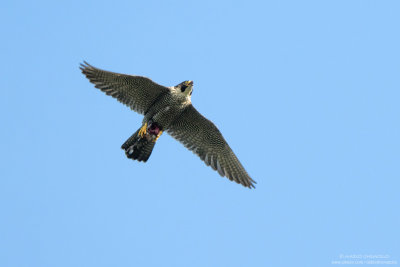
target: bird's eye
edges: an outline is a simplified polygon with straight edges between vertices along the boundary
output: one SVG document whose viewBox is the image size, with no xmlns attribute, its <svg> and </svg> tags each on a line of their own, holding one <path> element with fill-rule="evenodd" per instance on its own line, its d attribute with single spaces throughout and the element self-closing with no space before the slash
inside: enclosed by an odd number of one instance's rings
<svg viewBox="0 0 400 267">
<path fill-rule="evenodd" d="M 184 92 L 187 87 L 188 86 L 183 85 L 181 88 L 181 92 Z"/>
</svg>

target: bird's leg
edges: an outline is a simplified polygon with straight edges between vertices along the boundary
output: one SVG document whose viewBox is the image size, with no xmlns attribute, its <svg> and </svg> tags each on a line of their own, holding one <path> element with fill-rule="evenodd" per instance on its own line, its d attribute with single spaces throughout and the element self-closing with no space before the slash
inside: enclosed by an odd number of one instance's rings
<svg viewBox="0 0 400 267">
<path fill-rule="evenodd" d="M 160 130 L 153 142 L 156 142 L 162 134 L 164 132 Z"/>
<path fill-rule="evenodd" d="M 143 138 L 147 133 L 147 121 L 140 129 L 138 135 L 139 137 Z"/>
</svg>

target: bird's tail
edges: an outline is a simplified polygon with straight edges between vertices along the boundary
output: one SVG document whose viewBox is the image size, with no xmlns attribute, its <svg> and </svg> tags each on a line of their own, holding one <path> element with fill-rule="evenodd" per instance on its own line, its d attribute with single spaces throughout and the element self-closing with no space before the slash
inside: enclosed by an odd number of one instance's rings
<svg viewBox="0 0 400 267">
<path fill-rule="evenodd" d="M 135 160 L 146 162 L 150 156 L 154 147 L 155 143 L 153 140 L 145 136 L 141 137 L 138 134 L 140 129 L 139 129 L 123 144 L 121 148 L 125 150 L 125 153 L 127 157 L 132 159 Z"/>
</svg>

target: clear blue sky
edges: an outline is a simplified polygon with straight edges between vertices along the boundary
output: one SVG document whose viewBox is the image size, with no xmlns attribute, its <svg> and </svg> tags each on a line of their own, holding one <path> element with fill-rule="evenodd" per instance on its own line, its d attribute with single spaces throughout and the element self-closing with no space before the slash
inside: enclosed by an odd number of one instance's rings
<svg viewBox="0 0 400 267">
<path fill-rule="evenodd" d="M 2 94 L 0 101 L 1 121 L 0 188 L 0 267 L 138 266 L 329 266 L 342 255 L 388 255 L 400 265 L 400 181 L 400 15 L 400 1 L 347 0 L 343 1 L 111 1 L 6 1 L 0 10 Z M 160 138 L 149 161 L 145 164 L 127 159 L 119 146 L 140 126 L 142 117 L 93 87 L 79 71 L 78 66 L 83 59 L 100 68 L 118 72 L 147 76 L 164 85 L 174 85 L 184 80 L 194 80 L 195 85 L 192 101 L 197 109 L 217 125 L 249 173 L 258 182 L 256 190 L 250 190 L 219 176 L 179 143 L 166 134 Z"/>
</svg>

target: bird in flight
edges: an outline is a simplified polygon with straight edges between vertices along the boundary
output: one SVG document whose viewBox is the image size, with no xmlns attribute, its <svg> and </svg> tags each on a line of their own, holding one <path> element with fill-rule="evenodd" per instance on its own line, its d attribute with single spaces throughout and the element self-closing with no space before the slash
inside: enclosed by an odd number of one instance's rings
<svg viewBox="0 0 400 267">
<path fill-rule="evenodd" d="M 160 85 L 145 77 L 115 73 L 96 68 L 84 61 L 80 66 L 82 72 L 97 88 L 121 102 L 140 114 L 144 115 L 142 126 L 121 146 L 127 157 L 136 160 L 146 162 L 150 156 L 157 141 L 164 131 L 180 142 L 187 148 L 197 154 L 206 165 L 211 167 L 221 175 L 248 188 L 254 188 L 255 181 L 250 177 L 216 126 L 197 111 L 191 103 L 191 97 L 193 90 L 193 81 L 185 81 L 175 86 L 169 87 Z"/>
</svg>

